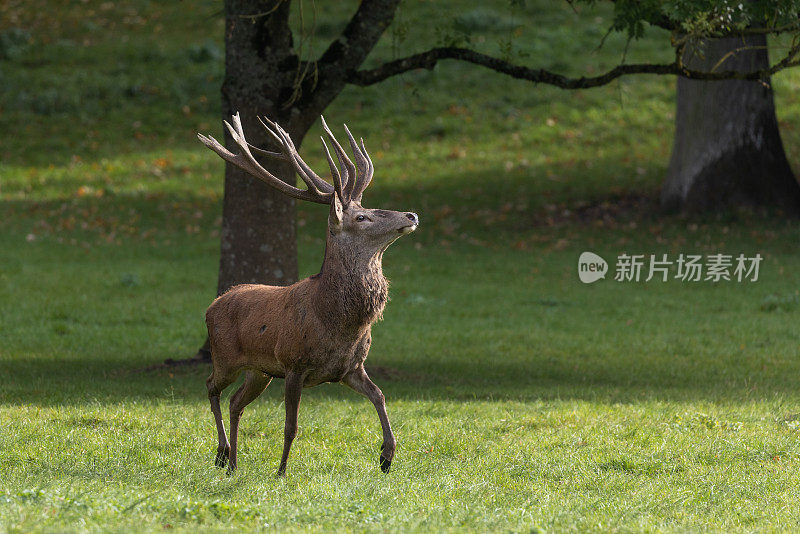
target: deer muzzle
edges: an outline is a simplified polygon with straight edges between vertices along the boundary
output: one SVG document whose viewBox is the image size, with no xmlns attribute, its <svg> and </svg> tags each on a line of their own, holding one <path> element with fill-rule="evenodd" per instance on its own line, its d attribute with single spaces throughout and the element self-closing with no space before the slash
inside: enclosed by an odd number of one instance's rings
<svg viewBox="0 0 800 534">
<path fill-rule="evenodd" d="M 405 213 L 405 217 L 409 220 L 411 224 L 400 228 L 398 231 L 403 234 L 407 234 L 412 232 L 416 229 L 419 224 L 419 219 L 416 213 L 410 212 Z"/>
</svg>

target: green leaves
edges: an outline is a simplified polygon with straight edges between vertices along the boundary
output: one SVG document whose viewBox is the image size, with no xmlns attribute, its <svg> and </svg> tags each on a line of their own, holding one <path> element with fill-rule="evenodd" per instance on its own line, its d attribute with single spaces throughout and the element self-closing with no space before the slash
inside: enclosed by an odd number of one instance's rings
<svg viewBox="0 0 800 534">
<path fill-rule="evenodd" d="M 626 32 L 630 38 L 641 38 L 649 24 L 700 37 L 718 36 L 747 30 L 753 32 L 796 32 L 799 26 L 798 21 L 800 14 L 800 0 L 751 0 L 615 0 L 614 5 L 614 18 L 611 29 L 615 31 Z M 581 3 L 592 5 L 596 2 L 592 0 L 585 0 Z"/>
</svg>

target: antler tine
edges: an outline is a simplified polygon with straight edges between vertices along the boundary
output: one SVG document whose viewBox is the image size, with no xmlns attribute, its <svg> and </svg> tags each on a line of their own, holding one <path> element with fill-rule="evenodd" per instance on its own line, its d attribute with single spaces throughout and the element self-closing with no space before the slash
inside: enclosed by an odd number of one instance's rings
<svg viewBox="0 0 800 534">
<path fill-rule="evenodd" d="M 371 161 L 366 153 L 366 149 L 361 150 L 346 124 L 345 123 L 344 128 L 348 137 L 355 156 L 358 171 L 355 182 L 350 192 L 353 199 L 360 203 L 363 192 L 369 184 L 372 178 L 372 170 Z M 363 137 L 361 143 L 363 147 Z"/>
<path fill-rule="evenodd" d="M 233 125 L 224 120 L 224 124 L 230 133 L 233 140 L 240 148 L 240 154 L 234 154 L 212 137 L 203 135 L 198 133 L 198 139 L 208 148 L 212 150 L 225 160 L 287 195 L 297 199 L 310 201 L 325 204 L 331 204 L 333 192 L 321 192 L 315 189 L 301 190 L 277 178 L 259 164 L 250 151 L 250 147 L 245 137 L 238 111 L 232 118 Z"/>
<path fill-rule="evenodd" d="M 289 161 L 294 167 L 296 172 L 307 185 L 308 189 L 315 192 L 329 194 L 333 192 L 333 188 L 313 171 L 300 156 L 290 136 L 282 127 L 265 116 L 263 118 L 257 117 L 259 121 L 281 148 L 282 154 L 259 150 L 266 155 Z"/>
<path fill-rule="evenodd" d="M 277 134 L 275 130 L 279 129 L 279 124 L 272 122 L 267 116 L 262 117 L 256 116 L 257 119 L 265 129 L 268 133 L 275 141 L 279 146 L 283 146 L 283 139 Z"/>
<path fill-rule="evenodd" d="M 361 201 L 364 190 L 368 187 L 372 180 L 374 173 L 374 166 L 370 156 L 365 146 L 363 138 L 360 138 L 362 152 L 366 158 L 369 167 L 368 171 L 365 175 L 365 178 L 363 182 L 363 185 L 356 189 L 354 196 L 355 200 L 360 203 Z"/>
<path fill-rule="evenodd" d="M 327 145 L 323 137 L 320 135 L 320 139 L 324 147 L 328 163 L 330 167 L 335 190 L 342 204 L 345 204 L 344 198 L 341 178 L 338 170 L 331 156 Z"/>
<path fill-rule="evenodd" d="M 356 171 L 354 179 L 349 182 L 346 193 L 352 199 L 354 190 L 357 189 L 358 182 L 362 180 L 362 176 L 365 170 L 365 159 L 354 139 L 346 124 L 343 124 L 344 128 L 354 155 Z"/>
<path fill-rule="evenodd" d="M 323 128 L 331 141 L 342 169 L 342 182 L 344 197 L 344 203 L 350 202 L 351 198 L 349 193 L 352 192 L 353 187 L 356 177 L 356 167 L 349 158 L 344 150 L 329 128 L 323 117 L 320 116 Z"/>
<path fill-rule="evenodd" d="M 274 159 L 278 159 L 286 161 L 287 159 L 285 155 L 281 153 L 269 151 L 255 146 L 248 142 L 248 145 L 251 150 L 263 155 L 270 157 Z"/>
</svg>

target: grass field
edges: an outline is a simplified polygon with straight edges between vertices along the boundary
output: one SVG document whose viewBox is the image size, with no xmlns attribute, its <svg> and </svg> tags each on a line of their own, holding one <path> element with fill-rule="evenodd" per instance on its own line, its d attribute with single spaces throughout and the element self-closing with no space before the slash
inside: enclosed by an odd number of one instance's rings
<svg viewBox="0 0 800 534">
<path fill-rule="evenodd" d="M 518 82 L 454 62 L 365 89 L 348 88 L 325 114 L 331 124 L 345 121 L 371 145 L 377 170 L 366 205 L 418 211 L 423 226 L 391 247 L 384 262 L 393 298 L 376 328 L 370 358 L 400 444 L 390 475 L 381 474 L 376 463 L 381 430 L 370 403 L 337 384 L 305 390 L 287 478 L 275 479 L 282 441 L 282 384 L 278 380 L 244 412 L 239 473 L 230 478 L 212 465 L 217 442 L 204 384 L 208 368 L 144 369 L 166 359 L 190 356 L 203 340 L 203 313 L 215 292 L 223 163 L 194 140 L 196 130 L 218 134 L 222 23 L 218 2 L 84 2 L 61 5 L 37 0 L 0 4 L 0 371 L 0 532 L 176 530 L 580 532 L 793 531 L 800 529 L 800 359 L 797 222 L 755 213 L 728 213 L 692 220 L 658 213 L 656 206 L 672 137 L 674 79 L 631 78 L 597 90 L 568 93 Z M 614 34 L 597 50 L 610 18 L 607 10 L 576 13 L 566 4 L 534 0 L 512 11 L 504 0 L 475 7 L 453 1 L 408 3 L 370 62 L 423 48 L 454 28 L 469 29 L 473 46 L 496 54 L 500 48 L 530 52 L 517 60 L 574 73 L 596 71 L 620 61 L 626 42 Z M 758 282 L 599 282 L 586 286 L 576 278 L 577 257 L 589 249 L 612 261 L 620 254 L 761 254 L 764 258 Z M 800 72 L 789 72 L 774 79 L 783 141 L 795 170 L 800 169 Z M 325 209 L 303 205 L 299 212 L 301 274 L 314 274 L 322 259 Z M 335 36 L 351 10 L 318 3 L 314 39 L 302 40 L 308 54 Z M 631 46 L 626 59 L 670 59 L 665 35 L 655 33 Z M 308 142 L 303 153 L 317 169 L 324 164 L 316 145 Z M 302 21 L 310 28 L 309 1 Z"/>
</svg>

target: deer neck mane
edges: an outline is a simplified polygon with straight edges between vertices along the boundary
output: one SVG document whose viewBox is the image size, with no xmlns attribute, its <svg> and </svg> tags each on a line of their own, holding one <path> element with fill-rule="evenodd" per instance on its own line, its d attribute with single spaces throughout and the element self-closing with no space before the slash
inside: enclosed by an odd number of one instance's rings
<svg viewBox="0 0 800 534">
<path fill-rule="evenodd" d="M 388 282 L 382 273 L 382 258 L 384 249 L 372 250 L 356 249 L 342 245 L 329 237 L 326 245 L 325 256 L 320 273 L 313 277 L 319 280 L 318 302 L 320 302 L 323 319 L 332 327 L 342 329 L 360 329 L 371 324 L 380 319 L 388 298 Z"/>
</svg>

